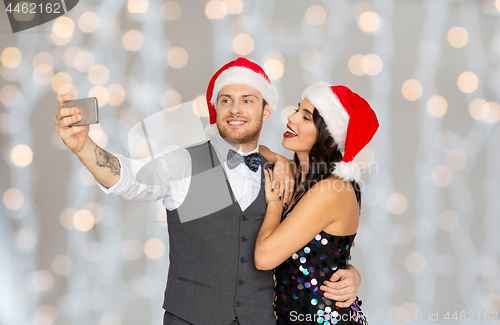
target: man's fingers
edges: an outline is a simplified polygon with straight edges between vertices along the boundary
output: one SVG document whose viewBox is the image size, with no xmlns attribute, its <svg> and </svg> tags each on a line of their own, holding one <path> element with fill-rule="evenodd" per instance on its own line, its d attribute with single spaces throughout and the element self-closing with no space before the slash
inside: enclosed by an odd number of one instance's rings
<svg viewBox="0 0 500 325">
<path fill-rule="evenodd" d="M 80 126 L 76 126 L 69 128 L 68 128 L 63 131 L 61 131 L 61 138 L 65 139 L 73 135 L 83 131 L 90 126 L 86 125 L 82 125 Z"/>
<path fill-rule="evenodd" d="M 351 287 L 348 287 L 340 289 L 336 289 L 325 286 L 321 286 L 320 288 L 323 292 L 337 296 L 351 295 L 354 293 L 355 295 L 356 291 Z"/>
<path fill-rule="evenodd" d="M 66 95 L 62 95 L 58 96 L 57 100 L 60 110 L 63 106 L 64 102 L 73 100 L 74 99 L 74 95 L 70 94 L 64 94 Z"/>
<path fill-rule="evenodd" d="M 339 290 L 345 288 L 351 287 L 354 288 L 354 284 L 353 284 L 352 280 L 347 278 L 340 281 L 333 282 L 329 281 L 324 281 L 323 285 L 335 290 Z"/>
<path fill-rule="evenodd" d="M 352 299 L 349 299 L 343 302 L 339 301 L 338 300 L 335 304 L 335 306 L 343 308 L 349 307 L 349 306 L 353 304 L 356 299 L 354 298 L 350 298 Z"/>
<path fill-rule="evenodd" d="M 79 113 L 79 108 L 75 107 L 70 107 L 72 108 L 64 108 L 60 109 L 55 118 L 55 123 L 66 117 L 74 115 Z"/>
<path fill-rule="evenodd" d="M 78 114 L 79 115 L 70 116 L 62 118 L 59 123 L 60 127 L 65 128 L 72 124 L 81 120 L 81 116 Z"/>
</svg>

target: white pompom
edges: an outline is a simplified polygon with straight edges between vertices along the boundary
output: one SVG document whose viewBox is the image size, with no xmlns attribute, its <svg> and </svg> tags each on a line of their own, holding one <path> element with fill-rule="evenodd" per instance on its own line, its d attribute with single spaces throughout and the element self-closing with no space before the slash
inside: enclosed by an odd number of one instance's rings
<svg viewBox="0 0 500 325">
<path fill-rule="evenodd" d="M 342 161 L 335 164 L 335 169 L 332 174 L 337 177 L 344 181 L 350 181 L 354 180 L 357 182 L 359 181 L 361 177 L 361 173 L 359 165 L 356 162 L 352 161 L 347 163 Z"/>
<path fill-rule="evenodd" d="M 205 131 L 205 132 L 207 139 L 212 139 L 216 138 L 219 133 L 218 130 L 217 125 L 215 122 L 214 124 L 210 124 L 206 126 Z"/>
</svg>

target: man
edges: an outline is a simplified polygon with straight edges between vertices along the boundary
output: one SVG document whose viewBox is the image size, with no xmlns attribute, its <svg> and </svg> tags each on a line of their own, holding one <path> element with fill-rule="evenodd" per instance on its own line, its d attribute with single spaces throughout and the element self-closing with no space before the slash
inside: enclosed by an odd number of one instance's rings
<svg viewBox="0 0 500 325">
<path fill-rule="evenodd" d="M 56 128 L 65 143 L 79 158 L 92 174 L 106 193 L 120 196 L 130 200 L 155 201 L 162 198 L 166 208 L 170 247 L 170 264 L 164 303 L 165 315 L 163 324 L 249 324 L 270 325 L 276 322 L 273 310 L 273 288 L 272 271 L 260 271 L 256 269 L 253 256 L 256 238 L 266 210 L 263 171 L 267 162 L 259 153 L 258 140 L 263 123 L 276 108 L 278 93 L 261 67 L 245 58 L 238 58 L 222 67 L 212 78 L 207 89 L 207 100 L 210 116 L 210 124 L 207 128 L 207 133 L 212 140 L 197 146 L 178 150 L 161 156 L 146 165 L 123 157 L 115 157 L 96 145 L 88 135 L 88 126 L 68 127 L 80 119 L 77 108 L 63 108 L 63 102 L 74 99 L 70 94 L 58 98 L 59 112 L 55 118 Z M 336 272 L 328 286 L 321 289 L 333 295 L 328 298 L 346 302 L 346 307 L 354 300 L 360 277 L 354 268 Z M 283 164 L 288 161 L 283 157 Z"/>
</svg>

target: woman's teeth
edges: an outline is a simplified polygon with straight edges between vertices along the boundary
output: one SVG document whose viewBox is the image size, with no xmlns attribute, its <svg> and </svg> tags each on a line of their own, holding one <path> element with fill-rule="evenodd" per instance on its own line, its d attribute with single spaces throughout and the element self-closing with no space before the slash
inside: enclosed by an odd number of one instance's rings
<svg viewBox="0 0 500 325">
<path fill-rule="evenodd" d="M 287 128 L 287 132 L 296 136 L 298 135 L 292 130 L 288 127 Z"/>
</svg>

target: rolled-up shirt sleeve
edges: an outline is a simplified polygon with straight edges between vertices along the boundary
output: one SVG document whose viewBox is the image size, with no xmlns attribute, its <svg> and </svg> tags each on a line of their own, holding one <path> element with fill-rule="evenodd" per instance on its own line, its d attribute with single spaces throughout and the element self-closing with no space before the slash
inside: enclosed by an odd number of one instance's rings
<svg viewBox="0 0 500 325">
<path fill-rule="evenodd" d="M 188 190 L 191 176 L 191 158 L 188 152 L 183 148 L 169 146 L 159 154 L 154 156 L 154 158 L 140 159 L 132 159 L 120 156 L 118 157 L 121 169 L 120 180 L 114 186 L 107 188 L 98 182 L 97 183 L 104 193 L 121 197 L 128 200 L 147 202 L 155 201 L 162 199 L 167 209 L 172 210 L 180 206 L 186 195 Z"/>
</svg>

